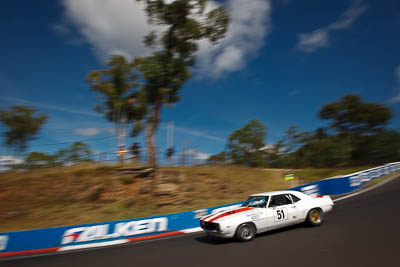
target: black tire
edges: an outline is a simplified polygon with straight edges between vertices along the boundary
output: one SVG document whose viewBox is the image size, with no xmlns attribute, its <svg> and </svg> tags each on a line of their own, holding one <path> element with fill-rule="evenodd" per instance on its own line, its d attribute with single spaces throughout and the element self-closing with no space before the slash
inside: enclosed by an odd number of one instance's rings
<svg viewBox="0 0 400 267">
<path fill-rule="evenodd" d="M 306 221 L 308 225 L 313 226 L 319 226 L 322 224 L 323 220 L 323 213 L 321 209 L 317 208 L 312 208 L 307 214 L 307 216 Z"/>
<path fill-rule="evenodd" d="M 236 236 L 238 240 L 242 242 L 246 242 L 250 241 L 254 238 L 256 234 L 256 230 L 253 224 L 249 223 L 245 223 L 241 225 L 240 225 L 237 230 L 236 232 Z"/>
</svg>

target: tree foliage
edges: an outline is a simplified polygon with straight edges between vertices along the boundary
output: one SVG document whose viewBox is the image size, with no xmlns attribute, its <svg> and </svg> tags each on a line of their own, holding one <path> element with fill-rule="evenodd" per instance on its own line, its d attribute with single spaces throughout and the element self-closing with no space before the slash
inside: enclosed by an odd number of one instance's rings
<svg viewBox="0 0 400 267">
<path fill-rule="evenodd" d="M 79 163 L 84 162 L 92 162 L 91 156 L 93 154 L 91 150 L 89 145 L 82 142 L 75 142 L 68 147 L 63 149 L 59 150 L 53 154 L 49 154 L 41 152 L 32 152 L 27 155 L 24 162 L 14 167 L 17 169 L 30 169 L 49 168 Z"/>
<path fill-rule="evenodd" d="M 313 131 L 301 131 L 297 126 L 289 126 L 282 139 L 261 149 L 262 140 L 264 140 L 262 126 L 250 127 L 251 122 L 243 128 L 236 131 L 228 138 L 228 151 L 224 154 L 236 164 L 273 167 L 277 168 L 334 167 L 381 164 L 400 160 L 400 132 L 393 130 L 386 129 L 385 126 L 392 116 L 390 108 L 377 103 L 364 103 L 359 96 L 346 95 L 340 100 L 324 105 L 318 114 L 322 119 L 330 121 L 328 128 L 318 128 Z M 211 157 L 214 162 L 222 158 L 221 153 Z"/>
<path fill-rule="evenodd" d="M 102 70 L 96 70 L 89 73 L 87 80 L 90 84 L 92 90 L 99 93 L 99 98 L 104 100 L 102 104 L 100 104 L 95 107 L 96 111 L 104 114 L 107 120 L 115 124 L 118 133 L 124 128 L 124 123 L 134 121 L 136 122 L 134 130 L 135 135 L 139 134 L 142 127 L 141 126 L 140 121 L 146 113 L 146 106 L 144 105 L 139 92 L 133 89 L 138 86 L 137 81 L 137 75 L 135 72 L 135 64 L 127 61 L 123 56 L 114 55 L 110 60 L 104 63 L 107 68 Z"/>
<path fill-rule="evenodd" d="M 390 108 L 377 103 L 370 103 L 362 101 L 361 97 L 357 95 L 344 95 L 339 101 L 335 101 L 327 104 L 322 107 L 318 114 L 321 119 L 329 121 L 330 123 L 327 129 L 319 128 L 312 133 L 303 132 L 299 134 L 304 136 L 299 139 L 298 148 L 285 156 L 285 160 L 286 166 L 295 167 L 330 167 L 369 164 L 376 164 L 393 160 L 398 160 L 399 151 L 396 147 L 395 142 L 399 140 L 400 135 L 398 132 L 385 130 L 384 128 L 391 118 L 392 114 Z M 394 149 L 390 149 L 391 143 Z"/>
<path fill-rule="evenodd" d="M 368 136 L 364 144 L 360 149 L 360 155 L 362 155 L 359 160 L 360 161 L 367 164 L 380 164 L 400 160 L 400 133 L 397 131 L 385 129 L 378 132 L 378 133 Z"/>
<path fill-rule="evenodd" d="M 13 106 L 8 109 L 6 109 L 0 112 L 0 120 L 8 129 L 4 134 L 5 139 L 4 144 L 10 147 L 14 147 L 17 151 L 22 152 L 26 150 L 28 146 L 30 141 L 34 140 L 36 135 L 39 133 L 40 129 L 46 120 L 47 120 L 48 116 L 43 113 L 35 116 L 36 109 L 32 107 L 26 106 Z"/>
<path fill-rule="evenodd" d="M 261 166 L 263 163 L 263 153 L 262 148 L 265 146 L 264 141 L 266 137 L 266 127 L 260 122 L 256 120 L 252 120 L 242 128 L 233 132 L 229 137 L 228 140 L 227 148 L 233 163 L 246 165 L 253 166 Z"/>
<path fill-rule="evenodd" d="M 340 133 L 351 133 L 360 136 L 378 132 L 384 126 L 385 126 L 392 117 L 391 109 L 377 103 L 367 103 L 362 101 L 360 96 L 348 94 L 349 95 L 344 95 L 340 101 L 336 101 L 325 105 L 323 107 L 319 112 L 319 117 L 322 119 L 331 121 L 330 128 Z"/>
<path fill-rule="evenodd" d="M 160 121 L 161 110 L 164 104 L 170 104 L 179 101 L 179 97 L 178 93 L 187 79 L 191 77 L 189 67 L 193 66 L 195 59 L 194 53 L 199 49 L 197 42 L 202 39 L 207 39 L 214 43 L 223 37 L 227 29 L 229 17 L 223 8 L 217 8 L 205 13 L 207 0 L 177 0 L 173 1 L 155 0 L 136 0 L 145 4 L 145 10 L 150 23 L 165 26 L 165 31 L 159 34 L 155 32 L 150 32 L 144 39 L 144 43 L 154 51 L 152 55 L 144 58 L 137 58 L 136 62 L 145 82 L 142 87 L 143 95 L 151 111 L 148 117 L 148 123 L 146 137 L 149 153 L 149 162 L 152 166 L 156 164 L 156 154 L 154 140 L 153 136 Z"/>
<path fill-rule="evenodd" d="M 28 154 L 28 155 L 25 159 L 24 163 L 16 167 L 19 168 L 30 169 L 49 168 L 62 165 L 61 164 L 61 163 L 56 160 L 58 160 L 57 155 L 43 153 L 41 152 L 32 152 Z"/>
<path fill-rule="evenodd" d="M 56 154 L 56 158 L 60 161 L 64 163 L 76 163 L 84 161 L 91 161 L 90 157 L 93 153 L 89 145 L 85 143 L 81 142 L 75 142 L 68 148 L 59 150 Z"/>
<path fill-rule="evenodd" d="M 229 163 L 229 156 L 226 152 L 222 152 L 215 155 L 210 156 L 207 160 L 208 163 L 214 165 L 220 165 Z"/>
</svg>

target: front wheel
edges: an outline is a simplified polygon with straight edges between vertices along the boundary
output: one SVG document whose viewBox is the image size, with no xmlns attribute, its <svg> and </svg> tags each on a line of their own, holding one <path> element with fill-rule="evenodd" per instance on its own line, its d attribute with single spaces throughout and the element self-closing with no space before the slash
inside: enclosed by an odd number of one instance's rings
<svg viewBox="0 0 400 267">
<path fill-rule="evenodd" d="M 236 233 L 236 236 L 239 241 L 245 242 L 250 241 L 255 237 L 256 233 L 255 227 L 251 224 L 243 224 L 239 226 Z"/>
<path fill-rule="evenodd" d="M 323 220 L 323 214 L 322 210 L 315 208 L 313 209 L 312 209 L 308 212 L 306 221 L 307 221 L 308 224 L 312 226 L 318 226 L 322 224 Z"/>
</svg>

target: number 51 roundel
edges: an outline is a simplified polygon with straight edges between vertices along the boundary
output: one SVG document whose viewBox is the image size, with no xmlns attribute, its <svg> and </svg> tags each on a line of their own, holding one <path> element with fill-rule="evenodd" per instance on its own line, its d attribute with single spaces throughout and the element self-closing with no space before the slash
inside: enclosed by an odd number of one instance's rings
<svg viewBox="0 0 400 267">
<path fill-rule="evenodd" d="M 274 212 L 274 221 L 276 222 L 286 220 L 288 219 L 287 209 L 285 208 L 278 208 L 280 209 L 275 209 Z"/>
</svg>

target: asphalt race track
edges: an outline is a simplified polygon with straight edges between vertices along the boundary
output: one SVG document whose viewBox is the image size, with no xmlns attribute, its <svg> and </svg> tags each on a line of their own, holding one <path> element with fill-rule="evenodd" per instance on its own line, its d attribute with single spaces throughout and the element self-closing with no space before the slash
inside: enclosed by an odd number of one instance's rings
<svg viewBox="0 0 400 267">
<path fill-rule="evenodd" d="M 240 243 L 235 241 L 213 242 L 208 241 L 202 234 L 195 234 L 165 239 L 91 250 L 73 252 L 0 261 L 0 266 L 30 266 L 53 267 L 71 266 L 75 267 L 84 266 L 106 267 L 127 266 L 200 266 L 204 267 L 217 266 L 347 266 L 400 266 L 400 178 L 368 192 L 337 202 L 332 212 L 325 217 L 325 221 L 322 226 L 314 228 L 303 226 L 291 227 L 259 235 L 254 241 L 246 243 Z"/>
</svg>

